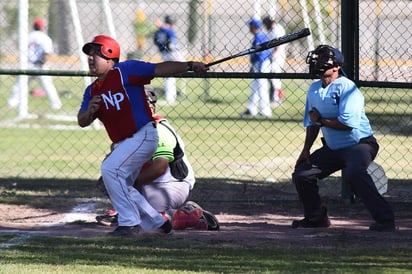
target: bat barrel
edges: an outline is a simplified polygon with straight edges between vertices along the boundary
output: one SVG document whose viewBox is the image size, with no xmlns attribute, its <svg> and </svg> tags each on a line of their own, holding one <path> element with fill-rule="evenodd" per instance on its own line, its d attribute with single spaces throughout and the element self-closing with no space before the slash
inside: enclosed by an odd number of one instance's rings
<svg viewBox="0 0 412 274">
<path fill-rule="evenodd" d="M 266 42 L 258 45 L 254 48 L 251 48 L 243 51 L 239 53 L 210 63 L 205 66 L 209 67 L 218 64 L 231 59 L 249 54 L 262 51 L 287 43 L 291 42 L 298 39 L 302 38 L 311 34 L 309 28 L 306 28 L 286 35 Z"/>
</svg>

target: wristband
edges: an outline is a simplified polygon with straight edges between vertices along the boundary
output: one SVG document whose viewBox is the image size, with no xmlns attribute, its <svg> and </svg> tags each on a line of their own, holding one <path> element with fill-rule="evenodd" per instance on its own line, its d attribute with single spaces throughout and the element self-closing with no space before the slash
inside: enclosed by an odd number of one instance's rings
<svg viewBox="0 0 412 274">
<path fill-rule="evenodd" d="M 319 119 L 315 122 L 315 126 L 316 125 L 320 127 L 324 126 L 323 125 L 321 121 L 322 119 L 320 116 Z"/>
<path fill-rule="evenodd" d="M 191 61 L 187 62 L 187 71 L 193 71 L 193 63 L 194 62 Z"/>
</svg>

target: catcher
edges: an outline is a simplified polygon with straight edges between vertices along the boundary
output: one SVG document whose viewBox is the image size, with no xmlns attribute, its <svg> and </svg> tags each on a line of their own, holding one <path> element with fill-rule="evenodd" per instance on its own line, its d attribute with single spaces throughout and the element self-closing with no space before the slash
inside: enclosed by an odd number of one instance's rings
<svg viewBox="0 0 412 274">
<path fill-rule="evenodd" d="M 195 179 L 193 170 L 184 152 L 184 143 L 180 137 L 171 126 L 164 117 L 155 114 L 155 106 L 157 98 L 152 89 L 146 86 L 145 90 L 148 102 L 156 122 L 159 138 L 158 148 L 152 157 L 151 161 L 146 163 L 141 170 L 139 175 L 135 181 L 134 186 L 158 212 L 160 212 L 166 220 L 171 220 L 173 229 L 177 230 L 188 228 L 207 230 L 219 230 L 219 223 L 215 216 L 195 203 L 190 201 L 186 202 L 195 183 Z M 100 215 L 96 217 L 97 222 L 101 224 L 110 226 L 117 225 L 117 212 L 114 210 L 108 210 L 105 215 Z M 105 191 L 104 184 L 100 177 L 97 184 L 99 188 Z"/>
</svg>

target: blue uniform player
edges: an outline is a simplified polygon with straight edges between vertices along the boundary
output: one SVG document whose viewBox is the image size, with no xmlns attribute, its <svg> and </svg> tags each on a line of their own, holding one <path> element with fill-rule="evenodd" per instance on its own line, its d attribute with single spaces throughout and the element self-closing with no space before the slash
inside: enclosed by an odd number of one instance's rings
<svg viewBox="0 0 412 274">
<path fill-rule="evenodd" d="M 99 119 L 103 124 L 113 144 L 113 150 L 105 159 L 101 166 L 101 174 L 108 194 L 115 209 L 119 214 L 118 220 L 119 226 L 111 235 L 118 236 L 134 236 L 141 227 L 144 231 L 160 228 L 167 233 L 171 231 L 171 223 L 162 217 L 133 186 L 134 182 L 138 175 L 144 163 L 150 160 L 157 148 L 158 140 L 158 135 L 155 122 L 144 90 L 144 85 L 149 84 L 153 78 L 159 76 L 164 77 L 188 71 L 203 72 L 207 71 L 206 65 L 200 62 L 168 62 L 156 64 L 134 60 L 119 62 L 120 56 L 120 47 L 117 41 L 110 37 L 103 35 L 98 35 L 90 42 L 85 44 L 82 49 L 84 53 L 88 55 L 89 72 L 98 78 L 86 88 L 78 115 L 78 123 L 82 128 L 90 125 L 95 119 Z"/>
<path fill-rule="evenodd" d="M 164 20 L 164 24 L 155 32 L 154 37 L 154 43 L 158 48 L 161 55 L 162 55 L 163 61 L 185 61 L 185 57 L 181 54 L 175 29 L 176 20 L 174 16 L 166 15 Z M 168 104 L 174 104 L 176 100 L 177 94 L 176 82 L 176 78 L 172 77 L 167 77 L 165 83 L 165 99 Z M 182 93 L 184 93 L 185 85 L 185 81 L 183 78 L 182 83 Z"/>
<path fill-rule="evenodd" d="M 254 116 L 259 115 L 265 117 L 271 117 L 272 113 L 270 105 L 269 91 L 269 87 L 267 79 L 253 79 L 251 85 L 251 91 L 247 108 L 245 112 L 241 113 L 241 117 L 250 116 Z M 271 49 L 250 54 L 251 72 L 258 73 L 269 73 L 271 70 Z M 255 47 L 257 45 L 268 41 L 268 37 L 266 35 L 262 30 L 262 22 L 259 20 L 254 18 L 247 22 L 250 31 L 254 36 L 252 43 L 252 47 Z"/>
<path fill-rule="evenodd" d="M 364 108 L 364 97 L 354 83 L 345 76 L 342 70 L 343 56 L 341 52 L 335 48 L 325 45 L 321 45 L 309 53 L 306 61 L 309 65 L 310 72 L 321 79 L 311 84 L 307 94 L 304 121 L 306 129 L 306 135 L 303 149 L 297 161 L 292 178 L 304 210 L 304 219 L 293 221 L 292 227 L 329 227 L 330 223 L 326 208 L 322 205 L 317 184 L 317 179 L 322 179 L 337 171 L 342 169 L 342 174 L 356 196 L 363 202 L 375 221 L 368 229 L 375 231 L 395 231 L 394 213 L 387 201 L 379 193 L 371 177 L 367 171 L 368 167 L 377 155 L 379 146 L 375 138 Z M 323 146 L 310 154 L 310 149 L 321 130 L 323 135 Z"/>
</svg>

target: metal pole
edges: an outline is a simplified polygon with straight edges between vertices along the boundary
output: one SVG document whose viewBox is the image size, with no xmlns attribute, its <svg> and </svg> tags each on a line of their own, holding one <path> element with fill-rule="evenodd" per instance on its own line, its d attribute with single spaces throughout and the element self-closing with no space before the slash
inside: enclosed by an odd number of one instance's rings
<svg viewBox="0 0 412 274">
<path fill-rule="evenodd" d="M 379 47 L 380 25 L 381 24 L 380 17 L 381 9 L 380 2 L 382 1 L 378 0 L 376 2 L 376 31 L 374 32 L 375 34 L 375 48 L 374 55 L 375 53 L 374 64 L 374 79 L 376 82 L 379 78 Z"/>
<path fill-rule="evenodd" d="M 82 53 L 82 47 L 84 43 L 83 35 L 82 34 L 82 30 L 77 7 L 77 4 L 75 0 L 70 0 L 69 5 L 70 3 L 70 7 L 72 19 L 75 31 L 76 38 L 79 51 L 79 55 L 81 62 L 83 71 L 84 70 L 88 70 L 88 64 L 86 55 Z M 90 77 L 84 77 L 84 81 L 86 87 L 87 86 L 91 83 L 91 81 Z"/>
<path fill-rule="evenodd" d="M 315 16 L 316 24 L 318 28 L 319 39 L 321 44 L 325 44 L 325 38 L 323 24 L 324 20 L 322 20 L 322 15 L 320 9 L 319 1 L 318 0 L 314 0 L 314 4 Z"/>
<path fill-rule="evenodd" d="M 358 40 L 354 37 L 358 35 L 358 30 L 356 30 L 355 22 L 356 18 L 356 4 L 352 2 L 358 2 L 356 1 L 341 1 L 341 15 L 342 21 L 341 25 L 342 39 L 342 52 L 345 58 L 345 62 L 343 68 L 346 73 L 350 79 L 355 80 L 355 50 L 358 45 Z"/>
<path fill-rule="evenodd" d="M 21 70 L 27 69 L 28 63 L 27 55 L 28 51 L 28 0 L 19 0 L 19 10 L 18 14 L 19 28 L 19 66 Z M 19 91 L 19 101 L 18 118 L 26 118 L 28 115 L 28 75 L 20 75 L 18 79 Z"/>
<path fill-rule="evenodd" d="M 255 0 L 253 4 L 254 14 L 254 18 L 259 19 L 261 19 L 261 1 L 259 0 Z"/>
<path fill-rule="evenodd" d="M 207 64 L 210 60 L 211 40 L 211 27 L 212 5 L 212 0 L 205 0 L 204 3 L 204 12 L 203 21 L 204 33 L 203 42 L 204 60 Z M 210 79 L 206 78 L 203 81 L 203 99 L 208 100 L 210 96 Z"/>
<path fill-rule="evenodd" d="M 117 39 L 115 29 L 114 22 L 111 11 L 110 6 L 110 4 L 109 0 L 102 0 L 102 4 L 104 9 L 105 16 L 109 31 L 110 36 L 114 38 L 115 39 Z"/>
<path fill-rule="evenodd" d="M 308 13 L 307 9 L 306 0 L 301 0 L 299 1 L 301 6 L 303 15 L 304 23 L 305 27 L 309 28 L 311 31 L 312 34 L 312 30 L 310 26 L 310 22 Z M 314 44 L 312 35 L 309 35 L 307 38 L 308 46 L 310 50 L 314 49 Z"/>
</svg>

